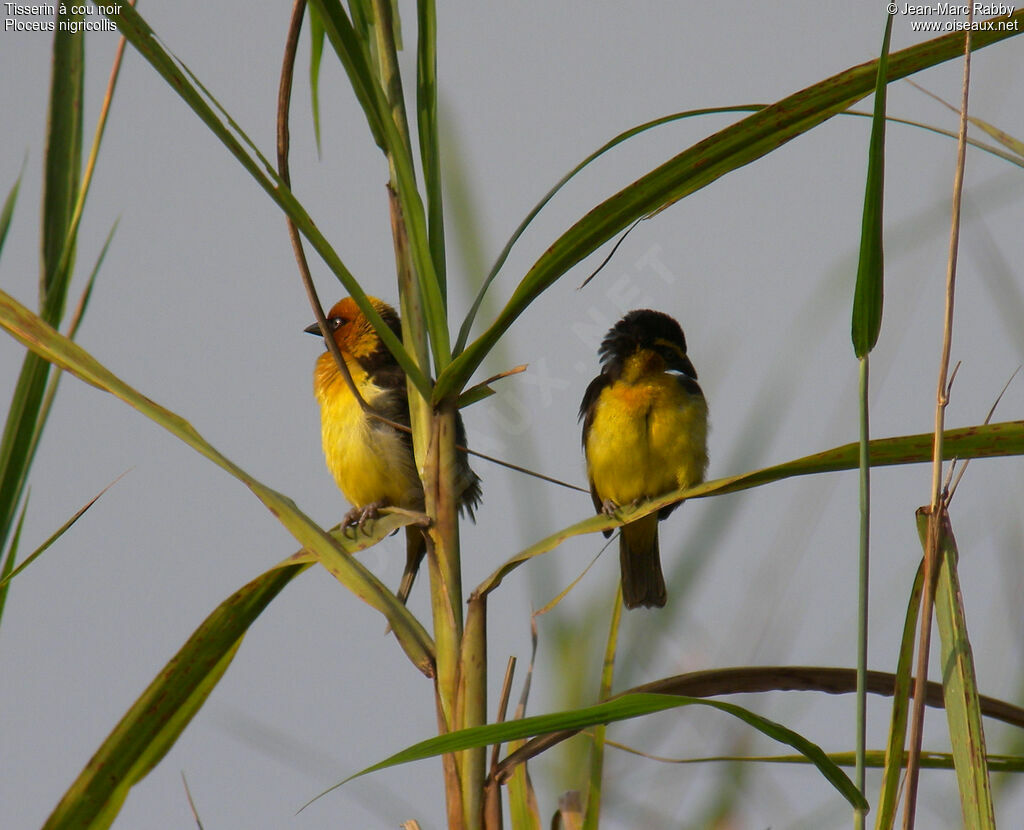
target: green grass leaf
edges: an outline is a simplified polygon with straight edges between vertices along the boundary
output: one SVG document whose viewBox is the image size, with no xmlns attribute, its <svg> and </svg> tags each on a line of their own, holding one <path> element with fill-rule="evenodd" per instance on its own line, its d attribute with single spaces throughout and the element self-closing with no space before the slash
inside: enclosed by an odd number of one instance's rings
<svg viewBox="0 0 1024 830">
<path fill-rule="evenodd" d="M 22 530 L 27 510 L 28 498 L 27 495 L 14 529 L 14 534 L 0 567 L 0 620 L 2 620 L 3 613 L 9 588 L 9 576 L 14 569 Z"/>
<path fill-rule="evenodd" d="M 0 581 L 0 590 L 6 590 L 8 583 L 50 547 L 93 506 L 100 497 L 105 494 L 116 481 L 114 481 L 96 495 L 74 514 L 40 546 L 27 557 L 15 568 L 8 571 L 5 563 L 4 572 Z M 18 524 L 18 533 L 20 536 L 21 524 L 24 518 L 24 509 Z"/>
<path fill-rule="evenodd" d="M 72 317 L 68 330 L 68 338 L 74 340 L 91 298 L 93 287 L 114 235 L 118 223 L 116 221 L 106 238 L 80 297 L 78 305 Z M 57 368 L 50 377 L 39 409 L 39 413 L 29 447 L 28 457 L 33 458 L 58 390 L 63 373 Z"/>
<path fill-rule="evenodd" d="M 15 207 L 20 186 L 24 171 L 24 162 L 22 169 L 4 201 L 3 207 L 0 211 L 0 253 L 2 253 L 3 248 L 13 215 L 14 207 Z"/>
<path fill-rule="evenodd" d="M 324 39 L 324 27 L 314 6 L 306 6 L 310 25 L 310 63 L 309 76 L 312 115 L 316 147 L 319 156 L 321 152 L 321 135 L 320 112 L 319 81 Z"/>
<path fill-rule="evenodd" d="M 811 761 L 828 781 L 855 807 L 867 808 L 865 800 L 838 766 L 831 762 L 820 747 L 784 726 L 734 704 L 700 698 L 654 694 L 630 694 L 589 707 L 482 726 L 450 733 L 418 743 L 345 779 L 328 792 L 355 778 L 382 769 L 447 753 L 570 729 L 577 730 L 596 725 L 617 722 L 680 707 L 695 705 L 713 708 L 738 718 L 772 739 L 791 746 Z"/>
<path fill-rule="evenodd" d="M 713 763 L 718 762 L 735 763 L 739 762 L 751 763 L 792 764 L 807 765 L 810 761 L 801 755 L 760 756 L 740 755 L 729 755 L 672 759 L 658 758 L 654 759 L 667 763 L 682 764 Z M 1024 757 L 1009 755 L 987 755 L 987 763 L 992 771 L 1019 773 L 1024 771 Z M 921 751 L 920 768 L 954 770 L 953 755 L 949 753 Z M 880 768 L 886 765 L 886 752 L 879 750 L 869 750 L 865 756 L 866 766 L 870 768 Z M 851 752 L 830 752 L 827 757 L 841 767 L 852 767 L 855 763 L 855 755 Z M 608 744 L 635 754 L 635 750 L 615 744 Z"/>
<path fill-rule="evenodd" d="M 441 151 L 438 124 L 436 37 L 437 33 L 436 9 L 434 0 L 417 0 L 418 29 L 417 66 L 417 123 L 420 151 L 427 201 L 427 225 L 429 246 L 435 272 L 443 298 L 447 296 L 445 244 L 441 168 Z"/>
<path fill-rule="evenodd" d="M 39 299 L 42 318 L 55 327 L 62 317 L 73 263 L 76 234 L 72 219 L 78 194 L 81 169 L 83 87 L 84 79 L 84 32 L 72 33 L 57 30 L 53 42 L 52 71 L 44 169 L 42 225 L 42 257 L 39 284 Z M 4 550 L 17 506 L 25 487 L 40 433 L 45 423 L 43 402 L 50 368 L 48 363 L 30 353 L 25 356 L 13 394 L 0 443 L 0 550 Z M 0 236 L 6 235 L 18 187 L 17 183 L 5 202 Z"/>
<path fill-rule="evenodd" d="M 131 707 L 93 756 L 58 804 L 44 826 L 44 830 L 78 830 L 110 827 L 129 792 L 167 753 L 223 675 L 241 644 L 244 634 L 264 609 L 290 581 L 309 567 L 310 561 L 277 565 L 233 594 L 212 612 Z"/>
<path fill-rule="evenodd" d="M 848 69 L 796 93 L 724 129 L 677 155 L 591 210 L 551 244 L 524 277 L 494 322 L 439 375 L 433 396 L 436 402 L 463 388 L 493 346 L 520 314 L 541 294 L 572 267 L 633 222 L 666 207 L 736 169 L 754 161 L 854 104 L 874 88 L 877 75 L 877 60 Z M 887 78 L 889 82 L 961 55 L 963 35 L 954 33 L 907 48 L 890 56 Z M 1000 40 L 1016 35 L 1016 31 L 986 31 L 971 40 L 975 51 Z M 1024 10 L 1018 10 L 1009 19 L 1024 20 Z"/>
<path fill-rule="evenodd" d="M 888 57 L 893 15 L 888 14 L 881 53 L 878 62 L 873 115 L 870 138 L 858 268 L 854 296 L 852 323 L 852 337 L 857 358 L 865 357 L 875 345 L 880 331 L 883 300 L 883 219 L 885 120 Z"/>
<path fill-rule="evenodd" d="M 84 72 L 84 32 L 71 33 L 58 27 L 54 35 L 43 197 L 42 247 L 42 270 L 40 276 L 40 306 L 48 323 L 55 324 L 62 317 L 63 303 L 74 260 L 75 238 L 68 236 L 78 192 L 81 172 Z M 81 20 L 82 14 L 69 14 L 63 4 L 58 15 L 59 22 Z"/>
<path fill-rule="evenodd" d="M 877 69 L 860 242 L 860 248 L 853 303 L 851 333 L 855 352 L 859 360 L 859 414 L 860 436 L 858 597 L 857 602 L 857 651 L 858 691 L 856 705 L 856 784 L 862 792 L 866 787 L 864 757 L 866 749 L 866 677 L 868 653 L 869 570 L 870 550 L 869 366 L 868 355 L 876 343 L 880 331 L 883 300 L 883 233 L 885 122 L 888 56 L 894 13 L 888 13 Z M 864 830 L 864 813 L 855 815 L 855 827 Z"/>
<path fill-rule="evenodd" d="M 383 122 L 387 107 L 382 108 L 383 93 L 371 68 L 370 56 L 367 44 L 365 26 L 359 34 L 338 0 L 311 0 L 310 9 L 319 18 L 319 23 L 339 58 L 348 77 L 350 84 L 363 111 L 375 142 L 384 150 L 386 146 L 383 136 L 384 130 Z"/>
<path fill-rule="evenodd" d="M 706 108 L 684 111 L 648 121 L 620 133 L 587 156 L 559 180 L 528 213 L 508 240 L 482 283 L 462 325 L 455 345 L 454 354 L 458 355 L 463 351 L 477 314 L 487 292 L 517 241 L 540 212 L 563 187 L 581 171 L 614 147 L 639 134 L 653 128 L 688 118 L 707 115 L 756 111 L 763 109 L 766 105 L 738 105 L 725 107 Z"/>
<path fill-rule="evenodd" d="M 4 548 L 18 504 L 26 484 L 36 442 L 35 438 L 42 432 L 41 411 L 50 365 L 29 351 L 25 356 L 12 397 L 0 445 L 0 551 Z"/>
<path fill-rule="evenodd" d="M 487 290 L 495 279 L 515 244 L 536 216 L 567 183 L 586 167 L 611 149 L 636 135 L 653 128 L 691 117 L 741 112 L 758 112 L 768 105 L 751 104 L 697 109 L 671 114 L 638 125 L 617 135 L 585 158 L 557 182 L 528 213 L 506 243 L 484 280 L 462 325 L 454 349 L 456 356 L 464 350 L 474 322 Z M 916 121 L 885 115 L 886 122 L 913 127 L 957 140 L 956 133 Z M 968 139 L 968 144 L 1024 168 L 1024 153 L 1019 157 L 973 139 Z M 873 118 L 872 113 L 847 110 L 838 115 L 865 118 Z"/>
<path fill-rule="evenodd" d="M 165 429 L 247 486 L 253 493 L 303 546 L 314 552 L 325 567 L 354 594 L 384 614 L 405 651 L 416 666 L 427 675 L 433 673 L 433 643 L 422 625 L 368 569 L 349 555 L 337 541 L 308 517 L 289 499 L 251 476 L 216 450 L 184 419 L 146 397 L 109 371 L 83 349 L 48 326 L 39 317 L 0 290 L 0 325 L 40 356 L 94 386 L 116 396 Z M 376 524 L 392 529 L 414 522 L 414 518 L 407 516 L 389 516 Z"/>
<path fill-rule="evenodd" d="M 461 327 L 454 349 L 456 356 L 464 350 L 474 322 L 487 290 L 495 279 L 514 245 L 539 213 L 564 186 L 582 170 L 606 152 L 630 138 L 647 130 L 690 117 L 738 112 L 756 112 L 763 109 L 768 105 L 754 104 L 697 109 L 676 113 L 646 122 L 619 134 L 589 155 L 558 181 L 531 210 L 512 234 L 487 274 Z M 956 133 L 931 125 L 911 120 L 890 116 L 884 116 L 887 122 L 916 128 L 957 140 Z M 969 138 L 968 144 L 987 153 L 1001 158 L 1020 167 L 1024 167 L 1024 153 L 1019 157 L 995 147 Z M 837 115 L 872 118 L 874 114 L 851 110 L 847 110 Z"/>
<path fill-rule="evenodd" d="M 422 298 L 422 313 L 430 335 L 430 344 L 437 372 L 441 371 L 451 360 L 447 315 L 441 281 L 434 267 L 424 206 L 418 190 L 411 153 L 392 114 L 392 107 L 372 67 L 369 44 L 356 31 L 338 0 L 313 0 L 321 16 L 327 37 L 347 72 L 378 144 L 384 151 L 392 166 L 394 185 L 408 237 L 409 248 Z M 430 400 L 429 392 L 417 384 L 426 399 Z"/>
<path fill-rule="evenodd" d="M 318 560 L 315 554 L 303 549 L 264 573 L 228 597 L 203 622 L 126 713 L 70 787 L 44 826 L 44 830 L 110 827 L 129 792 L 167 753 L 226 671 L 248 629 L 284 587 Z M 350 556 L 378 542 L 404 523 L 404 517 L 388 515 L 374 523 L 370 533 L 350 538 L 336 528 L 331 534 Z"/>
</svg>

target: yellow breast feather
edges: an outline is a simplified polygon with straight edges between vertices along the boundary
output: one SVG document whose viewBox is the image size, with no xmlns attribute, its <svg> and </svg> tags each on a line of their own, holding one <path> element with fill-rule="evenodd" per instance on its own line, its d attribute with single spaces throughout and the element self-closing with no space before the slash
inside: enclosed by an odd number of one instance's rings
<svg viewBox="0 0 1024 830">
<path fill-rule="evenodd" d="M 702 480 L 707 464 L 706 441 L 707 406 L 702 397 L 689 394 L 672 374 L 662 373 L 634 384 L 615 382 L 606 387 L 598 398 L 586 443 L 586 453 L 589 477 L 601 500 L 609 500 L 622 505 L 695 484 Z"/>
<path fill-rule="evenodd" d="M 381 502 L 411 509 L 422 509 L 422 491 L 407 444 L 400 433 L 368 416 L 353 397 L 328 351 L 318 358 L 316 371 L 325 381 L 317 384 L 321 406 L 322 442 L 327 466 L 343 494 L 354 506 Z M 372 406 L 382 391 L 375 386 L 356 361 L 347 361 L 355 383 L 366 401 Z"/>
</svg>

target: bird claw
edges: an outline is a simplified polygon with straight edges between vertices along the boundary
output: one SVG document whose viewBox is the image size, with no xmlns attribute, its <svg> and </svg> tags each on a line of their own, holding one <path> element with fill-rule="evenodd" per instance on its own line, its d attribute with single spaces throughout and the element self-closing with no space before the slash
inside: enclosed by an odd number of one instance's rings
<svg viewBox="0 0 1024 830">
<path fill-rule="evenodd" d="M 620 506 L 610 499 L 605 499 L 602 504 L 601 512 L 609 516 L 614 516 Z"/>
<path fill-rule="evenodd" d="M 377 519 L 379 515 L 379 509 L 385 506 L 384 502 L 378 501 L 369 504 L 363 507 L 354 507 L 346 514 L 342 521 L 342 526 L 346 532 L 354 528 L 360 531 L 366 532 L 365 527 L 366 523 Z M 355 533 L 352 534 L 354 539 Z"/>
</svg>

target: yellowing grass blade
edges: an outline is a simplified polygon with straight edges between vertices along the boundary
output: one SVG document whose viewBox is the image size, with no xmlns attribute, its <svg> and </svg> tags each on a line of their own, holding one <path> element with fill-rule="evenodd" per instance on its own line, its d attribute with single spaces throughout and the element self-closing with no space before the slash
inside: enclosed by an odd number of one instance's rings
<svg viewBox="0 0 1024 830">
<path fill-rule="evenodd" d="M 146 397 L 109 371 L 83 349 L 45 324 L 41 319 L 8 295 L 0 290 L 0 324 L 35 353 L 88 383 L 116 396 L 173 434 L 195 450 L 245 484 L 304 547 L 314 552 L 325 567 L 352 592 L 385 615 L 403 648 L 417 667 L 430 676 L 433 670 L 433 643 L 423 626 L 369 570 L 346 552 L 336 540 L 308 517 L 289 499 L 251 476 L 216 450 L 184 419 Z M 414 516 L 389 516 L 376 524 L 393 528 L 417 521 Z"/>
<path fill-rule="evenodd" d="M 634 507 L 621 508 L 614 516 L 596 515 L 557 531 L 510 558 L 475 589 L 479 593 L 487 593 L 495 589 L 508 574 L 530 559 L 549 552 L 570 537 L 611 529 L 654 512 L 669 504 L 690 498 L 699 498 L 734 492 L 793 477 L 833 471 L 856 469 L 859 463 L 859 443 L 850 443 L 825 451 L 766 468 L 706 482 L 693 488 L 673 492 Z M 947 430 L 944 434 L 944 459 L 1024 455 L 1024 420 Z M 872 440 L 869 445 L 871 467 L 931 462 L 933 433 Z"/>
<path fill-rule="evenodd" d="M 979 128 L 1019 157 L 1024 158 L 1024 142 L 1016 138 L 986 121 L 976 117 L 968 116 L 968 121 Z M 939 96 L 912 81 L 907 81 L 913 86 L 923 93 L 959 115 L 959 108 L 954 106 Z"/>
<path fill-rule="evenodd" d="M 944 698 L 965 826 L 978 830 L 996 827 L 986 754 L 984 733 L 972 651 L 968 635 L 957 569 L 958 553 L 948 514 L 943 511 L 941 527 L 939 570 L 935 596 L 936 623 L 940 634 Z M 918 531 L 924 545 L 927 534 L 928 512 L 923 508 L 917 512 Z"/>
</svg>

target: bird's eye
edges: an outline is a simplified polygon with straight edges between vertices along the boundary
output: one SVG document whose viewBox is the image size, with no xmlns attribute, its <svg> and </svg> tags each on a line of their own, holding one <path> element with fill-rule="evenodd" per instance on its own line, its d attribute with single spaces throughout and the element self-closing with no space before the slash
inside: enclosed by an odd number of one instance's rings
<svg viewBox="0 0 1024 830">
<path fill-rule="evenodd" d="M 331 330 L 336 330 L 342 326 L 346 322 L 344 318 L 339 316 L 335 316 L 328 319 L 328 323 Z"/>
</svg>

